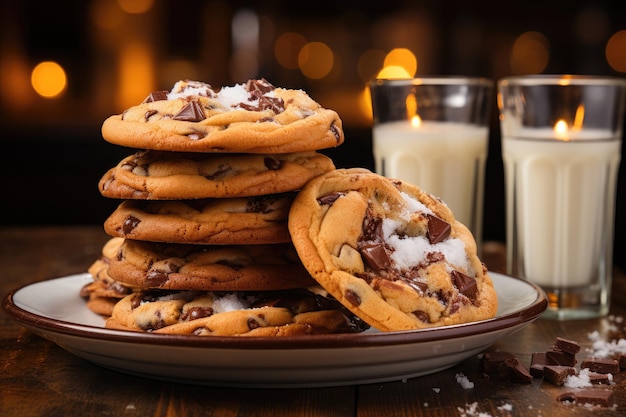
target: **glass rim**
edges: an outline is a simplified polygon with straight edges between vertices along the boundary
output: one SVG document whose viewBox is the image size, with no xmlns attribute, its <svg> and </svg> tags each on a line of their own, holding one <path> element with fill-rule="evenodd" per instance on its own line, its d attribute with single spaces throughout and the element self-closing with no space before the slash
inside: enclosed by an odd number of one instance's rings
<svg viewBox="0 0 626 417">
<path fill-rule="evenodd" d="M 454 86 L 467 85 L 491 87 L 495 87 L 495 81 L 485 77 L 461 76 L 452 75 L 446 76 L 436 76 L 419 76 L 408 78 L 374 78 L 369 83 L 370 86 L 380 86 L 384 85 L 399 86 L 403 86 L 412 85 L 416 86 L 423 85 L 429 85 Z"/>
<path fill-rule="evenodd" d="M 626 78 L 606 75 L 586 75 L 564 74 L 531 74 L 527 75 L 510 76 L 499 79 L 497 83 L 499 87 L 503 87 L 512 85 L 525 86 L 559 85 L 564 86 L 573 85 L 584 86 L 582 85 L 609 86 L 619 86 L 626 87 Z"/>
</svg>

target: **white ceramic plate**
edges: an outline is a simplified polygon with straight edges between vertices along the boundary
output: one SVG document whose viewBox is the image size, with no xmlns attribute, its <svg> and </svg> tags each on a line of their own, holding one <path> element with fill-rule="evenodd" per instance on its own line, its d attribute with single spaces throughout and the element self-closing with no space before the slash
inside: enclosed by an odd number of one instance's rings
<svg viewBox="0 0 626 417">
<path fill-rule="evenodd" d="M 86 273 L 33 283 L 16 290 L 6 296 L 3 303 L 4 310 L 26 328 L 80 357 L 102 366 L 123 372 L 155 379 L 229 387 L 258 387 L 267 388 L 332 386 L 384 382 L 420 376 L 446 369 L 484 350 L 496 341 L 519 330 L 536 319 L 547 307 L 546 296 L 539 287 L 526 281 L 497 273 L 490 273 L 498 295 L 499 307 L 496 318 L 473 323 L 423 330 L 385 333 L 372 331 L 357 334 L 323 335 L 272 338 L 175 336 L 104 329 L 104 320 L 87 308 L 83 299 L 78 295 L 81 287 L 93 279 Z"/>
</svg>

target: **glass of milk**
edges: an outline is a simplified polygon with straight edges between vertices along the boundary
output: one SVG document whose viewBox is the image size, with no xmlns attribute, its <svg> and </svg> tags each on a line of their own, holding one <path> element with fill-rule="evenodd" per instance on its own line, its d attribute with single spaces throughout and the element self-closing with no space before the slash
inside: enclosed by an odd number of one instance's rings
<svg viewBox="0 0 626 417">
<path fill-rule="evenodd" d="M 563 320 L 605 316 L 609 310 L 612 276 L 614 218 L 617 175 L 620 162 L 626 78 L 559 75 L 538 75 L 504 78 L 498 82 L 498 99 L 505 178 L 507 217 L 507 269 L 509 273 L 536 282 L 546 291 L 550 302 L 545 317 Z"/>
<path fill-rule="evenodd" d="M 488 151 L 489 119 L 495 83 L 489 79 L 464 77 L 422 77 L 409 79 L 375 79 L 370 84 L 370 88 L 374 120 L 373 129 L 373 151 L 376 172 L 387 177 L 400 179 L 417 186 L 444 201 L 452 210 L 457 220 L 467 226 L 473 234 L 480 253 L 482 238 L 484 183 L 484 170 Z"/>
</svg>

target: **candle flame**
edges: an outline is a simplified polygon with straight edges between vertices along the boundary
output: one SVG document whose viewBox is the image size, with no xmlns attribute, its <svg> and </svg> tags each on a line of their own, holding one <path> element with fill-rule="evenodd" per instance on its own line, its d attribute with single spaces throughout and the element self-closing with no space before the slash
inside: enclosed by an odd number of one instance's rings
<svg viewBox="0 0 626 417">
<path fill-rule="evenodd" d="M 584 106 L 583 104 L 579 104 L 579 105 L 576 110 L 573 123 L 572 130 L 578 130 L 582 129 L 585 111 Z"/>
<path fill-rule="evenodd" d="M 554 131 L 557 138 L 561 140 L 568 141 L 569 139 L 568 132 L 569 128 L 567 123 L 565 120 L 561 119 L 555 123 L 554 127 Z"/>
<path fill-rule="evenodd" d="M 418 127 L 420 126 L 422 122 L 420 117 L 418 116 L 420 115 L 414 115 L 411 119 L 411 125 L 414 127 Z"/>
</svg>

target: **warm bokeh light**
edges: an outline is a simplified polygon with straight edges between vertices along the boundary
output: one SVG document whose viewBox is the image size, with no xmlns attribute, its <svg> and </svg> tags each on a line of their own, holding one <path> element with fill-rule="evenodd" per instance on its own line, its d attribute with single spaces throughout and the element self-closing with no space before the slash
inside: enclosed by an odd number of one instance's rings
<svg viewBox="0 0 626 417">
<path fill-rule="evenodd" d="M 334 55 L 329 46 L 321 42 L 308 42 L 300 51 L 298 57 L 298 61 L 301 72 L 308 78 L 313 79 L 320 79 L 326 77 L 332 70 L 334 62 Z"/>
<path fill-rule="evenodd" d="M 119 7 L 127 13 L 132 14 L 140 14 L 145 13 L 151 9 L 154 3 L 154 0 L 117 0 Z"/>
<path fill-rule="evenodd" d="M 147 94 L 155 89 L 154 61 L 153 56 L 148 47 L 140 42 L 127 44 L 120 52 L 119 65 L 119 88 L 117 89 L 116 105 L 119 111 L 140 103 L 144 100 Z"/>
<path fill-rule="evenodd" d="M 298 61 L 298 57 L 300 50 L 308 43 L 305 37 L 298 33 L 292 32 L 285 32 L 276 39 L 274 46 L 274 55 L 278 63 L 283 67 L 287 69 L 298 69 L 299 66 Z"/>
<path fill-rule="evenodd" d="M 51 61 L 44 61 L 35 66 L 31 74 L 31 83 L 34 90 L 41 96 L 47 98 L 52 98 L 57 97 L 66 90 L 67 82 L 67 78 L 64 70 L 58 63 Z"/>
<path fill-rule="evenodd" d="M 111 30 L 119 27 L 124 19 L 124 15 L 118 4 L 110 0 L 96 0 L 91 3 L 90 10 L 90 15 L 95 26 L 101 29 L 106 29 Z"/>
<path fill-rule="evenodd" d="M 405 48 L 394 48 L 387 54 L 384 60 L 384 67 L 398 66 L 404 68 L 411 77 L 415 75 L 417 71 L 418 65 L 417 59 L 413 53 L 409 50 Z"/>
<path fill-rule="evenodd" d="M 384 68 L 377 74 L 376 78 L 383 79 L 403 79 L 412 78 L 412 75 L 408 73 L 404 67 L 398 66 L 389 66 Z"/>
<path fill-rule="evenodd" d="M 534 74 L 541 73 L 547 66 L 549 59 L 549 43 L 546 37 L 538 32 L 530 31 L 522 34 L 514 42 L 510 58 L 510 63 L 511 69 L 514 74 Z"/>
<path fill-rule="evenodd" d="M 621 30 L 612 35 L 608 41 L 605 50 L 605 55 L 608 63 L 613 70 L 620 72 L 626 73 L 626 30 Z"/>
</svg>

